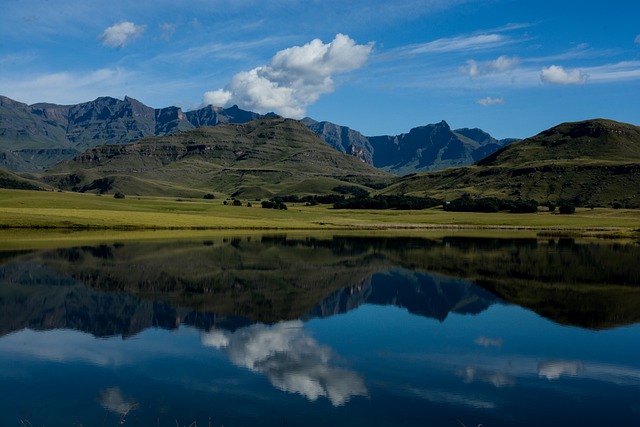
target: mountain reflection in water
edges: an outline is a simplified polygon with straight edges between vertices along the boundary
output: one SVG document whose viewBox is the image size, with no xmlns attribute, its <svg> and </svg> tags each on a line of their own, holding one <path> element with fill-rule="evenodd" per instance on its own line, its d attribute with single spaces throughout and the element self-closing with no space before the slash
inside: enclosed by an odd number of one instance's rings
<svg viewBox="0 0 640 427">
<path fill-rule="evenodd" d="M 523 306 L 557 322 L 599 329 L 640 322 L 640 265 L 640 247 L 636 245 L 577 243 L 567 240 L 445 238 L 441 239 L 337 237 L 329 239 L 289 239 L 284 236 L 256 236 L 201 242 L 130 243 L 26 252 L 2 253 L 0 269 L 2 315 L 0 333 L 4 334 L 26 327 L 37 329 L 70 328 L 90 332 L 96 336 L 134 335 L 149 327 L 175 328 L 181 323 L 207 330 L 215 326 L 231 330 L 257 321 L 269 323 L 341 313 L 365 303 L 402 306 L 412 313 L 444 320 L 450 312 L 476 314 L 499 300 Z"/>
<path fill-rule="evenodd" d="M 545 425 L 595 425 L 606 421 L 628 426 L 637 410 L 636 392 L 640 389 L 640 330 L 639 245 L 604 242 L 577 242 L 565 239 L 374 238 L 370 237 L 292 238 L 282 235 L 213 240 L 115 244 L 36 251 L 0 252 L 0 363 L 11 368 L 0 371 L 0 389 L 6 397 L 0 404 L 0 425 L 117 425 L 134 422 L 140 425 L 200 425 L 397 425 Z"/>
</svg>

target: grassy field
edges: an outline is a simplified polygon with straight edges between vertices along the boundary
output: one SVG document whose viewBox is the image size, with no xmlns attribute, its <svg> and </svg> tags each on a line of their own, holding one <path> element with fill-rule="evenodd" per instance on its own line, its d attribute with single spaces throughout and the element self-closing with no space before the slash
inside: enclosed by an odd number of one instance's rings
<svg viewBox="0 0 640 427">
<path fill-rule="evenodd" d="M 373 230 L 398 232 L 405 230 L 414 233 L 418 230 L 458 229 L 475 230 L 529 230 L 535 232 L 559 232 L 626 237 L 637 237 L 640 226 L 640 211 L 621 209 L 578 209 L 574 215 L 562 215 L 541 211 L 535 214 L 484 213 L 459 213 L 445 212 L 440 207 L 418 211 L 378 210 L 335 210 L 329 205 L 307 206 L 289 203 L 287 211 L 263 209 L 258 201 L 250 201 L 253 207 L 247 207 L 247 201 L 243 201 L 243 206 L 224 205 L 223 200 L 185 199 L 150 197 L 130 197 L 123 199 L 85 194 L 18 190 L 0 190 L 0 237 L 5 240 L 22 239 L 32 236 L 41 238 L 44 231 L 67 234 L 72 231 L 118 234 L 130 236 L 135 232 L 154 230 L 155 236 L 170 235 L 179 230 L 183 235 L 195 235 L 203 231 L 230 230 L 240 231 L 265 230 L 314 231 L 331 230 L 354 231 Z"/>
</svg>

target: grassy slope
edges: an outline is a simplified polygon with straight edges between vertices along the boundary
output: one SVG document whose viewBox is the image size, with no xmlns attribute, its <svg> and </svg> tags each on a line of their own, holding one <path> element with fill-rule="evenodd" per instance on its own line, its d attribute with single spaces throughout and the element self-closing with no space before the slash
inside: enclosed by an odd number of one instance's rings
<svg viewBox="0 0 640 427">
<path fill-rule="evenodd" d="M 67 189 L 87 187 L 97 179 L 106 178 L 111 181 L 110 188 L 101 191 L 112 194 L 117 191 L 132 195 L 148 195 L 182 197 L 197 197 L 207 193 L 236 194 L 254 198 L 299 191 L 306 194 L 317 187 L 323 193 L 334 187 L 346 183 L 389 182 L 393 177 L 367 165 L 355 158 L 338 152 L 299 122 L 285 119 L 261 119 L 241 125 L 222 124 L 215 127 L 204 127 L 166 137 L 147 138 L 125 146 L 103 146 L 89 151 L 69 162 L 56 166 L 47 176 L 48 181 Z M 299 182 L 305 180 L 305 188 L 299 188 Z M 64 180 L 74 174 L 75 180 Z"/>
<path fill-rule="evenodd" d="M 30 179 L 25 178 L 0 168 L 0 188 L 13 189 L 35 190 L 39 190 L 50 189 L 50 187 L 40 182 Z"/>
<path fill-rule="evenodd" d="M 562 124 L 529 139 L 514 143 L 480 161 L 473 166 L 405 177 L 387 189 L 387 193 L 425 194 L 446 199 L 452 199 L 466 192 L 473 195 L 533 199 L 541 201 L 564 199 L 580 199 L 583 204 L 607 206 L 616 201 L 640 206 L 640 127 L 600 119 L 582 122 Z"/>
</svg>

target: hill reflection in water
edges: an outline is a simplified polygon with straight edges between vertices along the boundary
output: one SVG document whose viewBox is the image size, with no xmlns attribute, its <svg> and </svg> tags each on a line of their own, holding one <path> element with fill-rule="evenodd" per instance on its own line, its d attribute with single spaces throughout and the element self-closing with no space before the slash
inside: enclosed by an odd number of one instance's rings
<svg viewBox="0 0 640 427">
<path fill-rule="evenodd" d="M 638 307 L 638 245 L 529 239 L 402 238 L 253 236 L 218 240 L 115 244 L 46 250 L 0 253 L 0 364 L 12 367 L 0 373 L 0 389 L 6 397 L 0 404 L 0 425 L 112 425 L 188 425 L 192 423 L 218 425 L 396 425 L 400 415 L 404 425 L 425 425 L 425 412 L 435 425 L 548 425 L 573 422 L 589 425 L 614 420 L 625 426 L 632 420 L 640 384 Z"/>
<path fill-rule="evenodd" d="M 500 300 L 530 309 L 557 322 L 598 329 L 640 321 L 640 268 L 637 264 L 640 254 L 638 245 L 579 243 L 564 240 L 443 238 L 445 239 L 336 237 L 328 239 L 289 239 L 284 236 L 258 236 L 217 241 L 116 244 L 29 252 L 3 253 L 0 267 L 2 318 L 0 333 L 5 334 L 26 327 L 36 329 L 69 328 L 89 332 L 97 336 L 131 336 L 149 327 L 175 328 L 182 323 L 206 330 L 216 327 L 231 330 L 257 322 L 269 323 L 342 313 L 366 303 L 404 307 L 411 313 L 444 320 L 450 312 L 475 314 Z"/>
</svg>

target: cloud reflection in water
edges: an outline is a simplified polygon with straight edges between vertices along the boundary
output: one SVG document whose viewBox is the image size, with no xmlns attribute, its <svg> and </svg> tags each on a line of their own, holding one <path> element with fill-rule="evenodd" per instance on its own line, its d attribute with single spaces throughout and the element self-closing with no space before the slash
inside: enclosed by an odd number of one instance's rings
<svg viewBox="0 0 640 427">
<path fill-rule="evenodd" d="M 569 376 L 574 377 L 580 375 L 584 370 L 584 363 L 578 361 L 552 360 L 548 361 L 540 362 L 538 366 L 538 375 L 549 380 L 556 380 L 563 376 Z"/>
<path fill-rule="evenodd" d="M 367 396 L 367 389 L 361 376 L 349 370 L 329 365 L 335 353 L 328 347 L 318 344 L 314 339 L 305 333 L 303 323 L 299 321 L 287 321 L 272 325 L 256 324 L 231 332 L 218 330 L 203 334 L 201 340 L 204 345 L 220 349 L 227 355 L 234 364 L 265 375 L 274 387 L 287 392 L 298 393 L 313 401 L 326 396 L 334 406 L 342 406 L 354 396 Z"/>
<path fill-rule="evenodd" d="M 472 366 L 467 366 L 467 367 L 456 372 L 459 377 L 463 378 L 464 383 L 471 383 L 475 381 L 482 381 L 493 385 L 496 387 L 512 386 L 516 384 L 516 380 L 514 376 L 500 371 L 488 370 Z"/>
<path fill-rule="evenodd" d="M 102 407 L 109 411 L 113 412 L 122 416 L 123 417 L 138 406 L 136 401 L 123 395 L 121 391 L 117 386 L 112 388 L 109 388 L 102 391 L 98 399 Z"/>
</svg>

